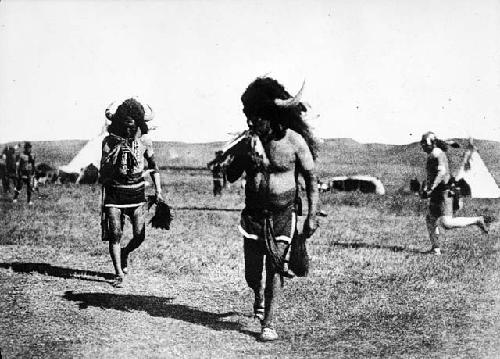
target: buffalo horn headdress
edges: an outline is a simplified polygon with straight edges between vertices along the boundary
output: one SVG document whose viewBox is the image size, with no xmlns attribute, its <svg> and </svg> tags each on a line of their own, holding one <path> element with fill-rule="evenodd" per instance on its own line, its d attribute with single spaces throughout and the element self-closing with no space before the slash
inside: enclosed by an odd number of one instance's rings
<svg viewBox="0 0 500 359">
<path fill-rule="evenodd" d="M 105 115 L 108 120 L 112 122 L 115 114 L 118 108 L 124 101 L 114 101 L 107 107 L 105 111 Z M 141 104 L 144 110 L 144 121 L 147 122 L 151 121 L 154 117 L 154 113 L 152 109 L 149 105 L 135 97 L 131 97 L 136 101 Z"/>
<path fill-rule="evenodd" d="M 301 100 L 302 94 L 305 84 L 305 80 L 304 80 L 300 89 L 295 96 L 292 97 L 288 99 L 282 99 L 276 98 L 274 101 L 275 104 L 280 107 L 292 107 L 297 106 L 301 104 Z"/>
</svg>

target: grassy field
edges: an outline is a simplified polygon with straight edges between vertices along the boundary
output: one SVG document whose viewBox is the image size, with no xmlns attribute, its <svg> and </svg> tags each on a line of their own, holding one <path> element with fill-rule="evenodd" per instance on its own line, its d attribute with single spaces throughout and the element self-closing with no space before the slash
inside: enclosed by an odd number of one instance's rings
<svg viewBox="0 0 500 359">
<path fill-rule="evenodd" d="M 321 157 L 319 172 L 324 176 L 359 173 L 378 175 L 390 192 L 384 197 L 354 193 L 325 193 L 321 195 L 321 209 L 329 215 L 321 220 L 320 229 L 309 242 L 313 270 L 307 278 L 287 280 L 277 315 L 277 327 L 281 341 L 265 344 L 256 341 L 260 326 L 252 317 L 252 296 L 244 281 L 242 243 L 236 227 L 243 204 L 242 190 L 237 186 L 214 199 L 211 193 L 211 178 L 208 171 L 162 171 L 162 177 L 167 200 L 174 208 L 174 221 L 170 232 L 147 228 L 147 241 L 131 258 L 131 271 L 124 289 L 115 289 L 108 284 L 112 271 L 106 244 L 100 241 L 100 188 L 96 186 L 53 185 L 41 188 L 41 196 L 31 209 L 23 203 L 11 204 L 7 197 L 0 198 L 0 347 L 3 357 L 201 357 L 372 358 L 376 357 L 417 358 L 500 358 L 500 270 L 498 229 L 484 236 L 476 227 L 447 232 L 443 240 L 443 256 L 438 257 L 424 253 L 430 247 L 424 221 L 426 204 L 415 196 L 399 193 L 398 189 L 421 171 L 425 158 L 414 144 L 407 146 L 362 145 L 347 140 L 324 143 L 334 155 Z M 490 214 L 498 216 L 499 201 L 466 199 L 462 215 Z M 480 153 L 496 178 L 500 173 L 494 160 L 499 148 L 496 143 L 484 143 L 491 146 Z M 127 223 L 124 240 L 130 239 L 130 227 Z"/>
</svg>

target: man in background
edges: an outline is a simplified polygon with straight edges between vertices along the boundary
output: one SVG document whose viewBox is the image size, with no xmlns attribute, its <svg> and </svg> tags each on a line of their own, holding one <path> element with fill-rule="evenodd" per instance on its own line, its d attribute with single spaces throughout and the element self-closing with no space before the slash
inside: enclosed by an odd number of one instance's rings
<svg viewBox="0 0 500 359">
<path fill-rule="evenodd" d="M 35 157 L 32 153 L 32 146 L 30 142 L 25 142 L 23 151 L 19 157 L 19 164 L 17 174 L 17 185 L 14 194 L 13 202 L 17 202 L 17 199 L 22 188 L 24 183 L 26 184 L 27 196 L 27 201 L 29 205 L 33 205 L 32 198 L 31 200 L 34 185 L 35 171 Z"/>
<path fill-rule="evenodd" d="M 215 159 L 207 164 L 208 168 L 212 170 L 213 184 L 213 193 L 214 197 L 218 195 L 222 196 L 222 190 L 224 186 L 223 181 L 224 183 L 224 165 L 221 163 L 222 159 L 222 151 L 215 151 Z"/>
<path fill-rule="evenodd" d="M 2 177 L 2 185 L 4 193 L 10 193 L 10 182 L 12 181 L 14 188 L 16 187 L 17 177 L 17 168 L 19 159 L 19 155 L 18 151 L 19 147 L 16 143 L 16 145 L 7 145 L 2 152 L 2 160 L 3 164 Z"/>
</svg>

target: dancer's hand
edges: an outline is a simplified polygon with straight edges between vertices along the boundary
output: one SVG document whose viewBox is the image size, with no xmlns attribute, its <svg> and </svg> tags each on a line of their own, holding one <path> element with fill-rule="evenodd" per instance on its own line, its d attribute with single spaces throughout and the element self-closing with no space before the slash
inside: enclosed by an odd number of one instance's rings
<svg viewBox="0 0 500 359">
<path fill-rule="evenodd" d="M 309 215 L 306 219 L 304 224 L 303 231 L 304 236 L 307 238 L 311 237 L 317 229 L 319 225 L 318 222 L 317 218 L 314 216 Z"/>
</svg>

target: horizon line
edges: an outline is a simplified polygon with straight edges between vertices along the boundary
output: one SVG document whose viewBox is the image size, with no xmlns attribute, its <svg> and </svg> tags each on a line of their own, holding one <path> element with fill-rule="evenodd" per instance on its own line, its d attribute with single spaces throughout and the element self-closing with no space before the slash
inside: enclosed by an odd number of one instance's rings
<svg viewBox="0 0 500 359">
<path fill-rule="evenodd" d="M 418 141 L 400 144 L 379 142 L 363 142 L 355 139 L 351 137 L 329 137 L 327 138 L 320 138 L 320 141 L 323 142 L 331 140 L 350 140 L 355 142 L 359 144 L 368 145 L 376 145 L 376 144 L 392 146 L 404 146 L 420 142 Z M 43 140 L 34 140 L 30 139 L 20 140 L 15 140 L 3 142 L 0 142 L 0 146 L 4 146 L 10 144 L 16 143 L 21 144 L 27 141 L 34 143 L 41 142 L 85 141 L 86 142 L 93 139 L 78 139 L 74 138 L 72 139 L 65 139 Z M 168 143 L 179 143 L 189 145 L 213 144 L 218 143 L 227 143 L 229 140 L 219 140 L 207 141 L 193 142 L 178 140 L 153 140 L 153 142 Z M 477 138 L 473 137 L 474 140 L 496 142 L 500 142 L 500 140 L 493 140 L 489 139 Z M 466 140 L 470 137 L 451 137 L 446 139 L 451 139 L 458 140 L 456 139 Z"/>
</svg>

